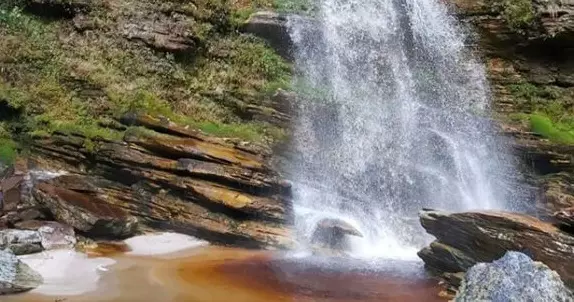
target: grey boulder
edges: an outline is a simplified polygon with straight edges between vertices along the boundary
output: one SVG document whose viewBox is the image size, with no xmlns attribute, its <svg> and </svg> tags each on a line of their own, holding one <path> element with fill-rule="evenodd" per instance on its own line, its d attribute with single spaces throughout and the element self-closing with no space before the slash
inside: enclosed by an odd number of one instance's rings
<svg viewBox="0 0 574 302">
<path fill-rule="evenodd" d="M 37 287 L 43 283 L 43 279 L 41 275 L 33 270 L 26 264 L 21 261 L 12 253 L 5 251 L 0 251 L 0 295 L 17 293 L 27 291 Z"/>
<path fill-rule="evenodd" d="M 564 284 L 557 273 L 549 268 L 544 263 L 534 261 L 526 255 L 518 252 L 507 252 L 504 257 L 491 263 L 479 263 L 469 269 L 466 275 L 455 299 L 456 302 L 485 301 L 569 301 L 574 301 L 572 293 Z"/>
<path fill-rule="evenodd" d="M 35 231 L 23 230 L 7 229 L 0 231 L 0 250 L 9 250 L 17 255 L 21 255 L 35 253 L 43 251 L 41 235 Z"/>
</svg>

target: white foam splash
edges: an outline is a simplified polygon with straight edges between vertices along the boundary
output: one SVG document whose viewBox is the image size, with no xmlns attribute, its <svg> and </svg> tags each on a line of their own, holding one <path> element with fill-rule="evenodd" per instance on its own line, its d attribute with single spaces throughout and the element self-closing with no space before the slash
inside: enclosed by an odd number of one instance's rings
<svg viewBox="0 0 574 302">
<path fill-rule="evenodd" d="M 139 255 L 143 256 L 148 255 L 158 255 L 174 253 L 179 251 L 207 245 L 209 244 L 205 241 L 200 240 L 194 237 L 182 234 L 165 232 L 166 233 L 149 234 L 138 236 L 125 240 L 125 243 L 130 247 L 131 251 L 126 254 L 131 255 Z"/>
<path fill-rule="evenodd" d="M 31 292 L 35 293 L 54 296 L 70 296 L 83 294 L 97 289 L 99 280 L 102 272 L 107 271 L 106 267 L 115 263 L 114 260 L 107 258 L 90 258 L 86 255 L 72 250 L 52 250 L 36 254 L 26 255 L 18 257 L 27 264 L 34 270 L 41 274 L 44 279 L 44 283 Z"/>
<path fill-rule="evenodd" d="M 416 213 L 423 207 L 462 211 L 480 209 L 511 209 L 521 189 L 513 190 L 507 176 L 515 173 L 510 154 L 493 129 L 489 115 L 489 89 L 484 67 L 465 46 L 466 32 L 441 0 L 317 0 L 313 21 L 293 16 L 288 22 L 294 47 L 298 100 L 295 104 L 296 117 L 293 121 L 292 159 L 288 166 L 292 175 L 296 230 L 302 245 L 308 244 L 319 219 L 333 217 L 350 223 L 365 236 L 352 239 L 352 255 L 369 258 L 416 259 L 416 251 L 427 244 L 429 237 L 420 226 Z"/>
</svg>

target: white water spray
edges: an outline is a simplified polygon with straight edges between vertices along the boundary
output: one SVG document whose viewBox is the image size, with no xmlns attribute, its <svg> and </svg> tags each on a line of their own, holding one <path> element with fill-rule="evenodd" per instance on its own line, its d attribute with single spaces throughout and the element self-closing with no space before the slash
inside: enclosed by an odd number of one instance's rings
<svg viewBox="0 0 574 302">
<path fill-rule="evenodd" d="M 417 212 L 424 207 L 458 211 L 476 209 L 506 208 L 507 192 L 503 179 L 509 172 L 505 153 L 493 134 L 489 119 L 489 93 L 483 66 L 476 61 L 464 44 L 465 36 L 441 0 L 319 0 L 316 21 L 308 21 L 295 17 L 290 20 L 291 36 L 296 47 L 296 65 L 300 73 L 298 119 L 295 131 L 295 157 L 292 164 L 295 187 L 296 223 L 303 243 L 307 240 L 320 218 L 331 217 L 343 219 L 363 232 L 365 238 L 352 240 L 355 254 L 361 257 L 414 258 L 418 249 L 427 242 L 428 238 L 418 224 Z"/>
</svg>

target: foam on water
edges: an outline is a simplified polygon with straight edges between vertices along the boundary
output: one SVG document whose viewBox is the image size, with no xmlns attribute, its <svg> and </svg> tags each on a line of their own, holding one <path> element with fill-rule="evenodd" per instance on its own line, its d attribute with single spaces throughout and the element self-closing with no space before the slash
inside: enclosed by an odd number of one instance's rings
<svg viewBox="0 0 574 302">
<path fill-rule="evenodd" d="M 106 267 L 115 264 L 114 260 L 107 258 L 90 258 L 86 255 L 72 250 L 53 250 L 36 254 L 21 256 L 19 258 L 34 270 L 41 274 L 44 280 L 43 284 L 31 292 L 46 295 L 69 296 L 78 295 L 98 289 L 98 282 L 101 277 L 101 273 L 106 271 Z"/>
<path fill-rule="evenodd" d="M 131 251 L 126 253 L 129 255 L 143 255 L 141 256 L 150 255 L 148 256 L 167 254 L 189 249 L 208 245 L 207 241 L 200 240 L 194 237 L 182 234 L 165 232 L 166 233 L 149 234 L 133 237 L 124 241 L 130 247 Z"/>
</svg>

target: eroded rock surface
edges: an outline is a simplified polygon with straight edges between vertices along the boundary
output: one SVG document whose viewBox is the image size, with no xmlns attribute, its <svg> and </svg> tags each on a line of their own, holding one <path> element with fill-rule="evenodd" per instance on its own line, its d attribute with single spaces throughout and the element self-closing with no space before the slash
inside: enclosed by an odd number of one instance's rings
<svg viewBox="0 0 574 302">
<path fill-rule="evenodd" d="M 21 261 L 12 253 L 4 251 L 0 251 L 0 295 L 16 293 L 27 291 L 35 288 L 42 284 L 43 280 L 40 274 L 34 271 L 26 264 Z"/>
<path fill-rule="evenodd" d="M 494 212 L 474 212 L 449 214 L 445 212 L 426 210 L 420 213 L 421 223 L 428 233 L 438 238 L 430 246 L 421 250 L 419 254 L 428 268 L 438 273 L 451 273 L 464 272 L 479 262 L 491 262 L 502 257 L 509 251 L 519 251 L 527 254 L 537 261 L 542 262 L 558 273 L 564 282 L 570 285 L 574 284 L 574 265 L 570 260 L 574 255 L 574 238 L 550 223 L 543 222 L 531 216 L 510 213 Z"/>
<path fill-rule="evenodd" d="M 491 263 L 480 263 L 470 268 L 465 277 L 459 292 L 455 299 L 456 302 L 489 301 L 574 301 L 574 297 L 571 292 L 564 284 L 557 273 L 553 271 L 541 262 L 535 262 L 527 256 L 521 253 L 515 252 L 507 252 L 504 257 Z"/>
</svg>

